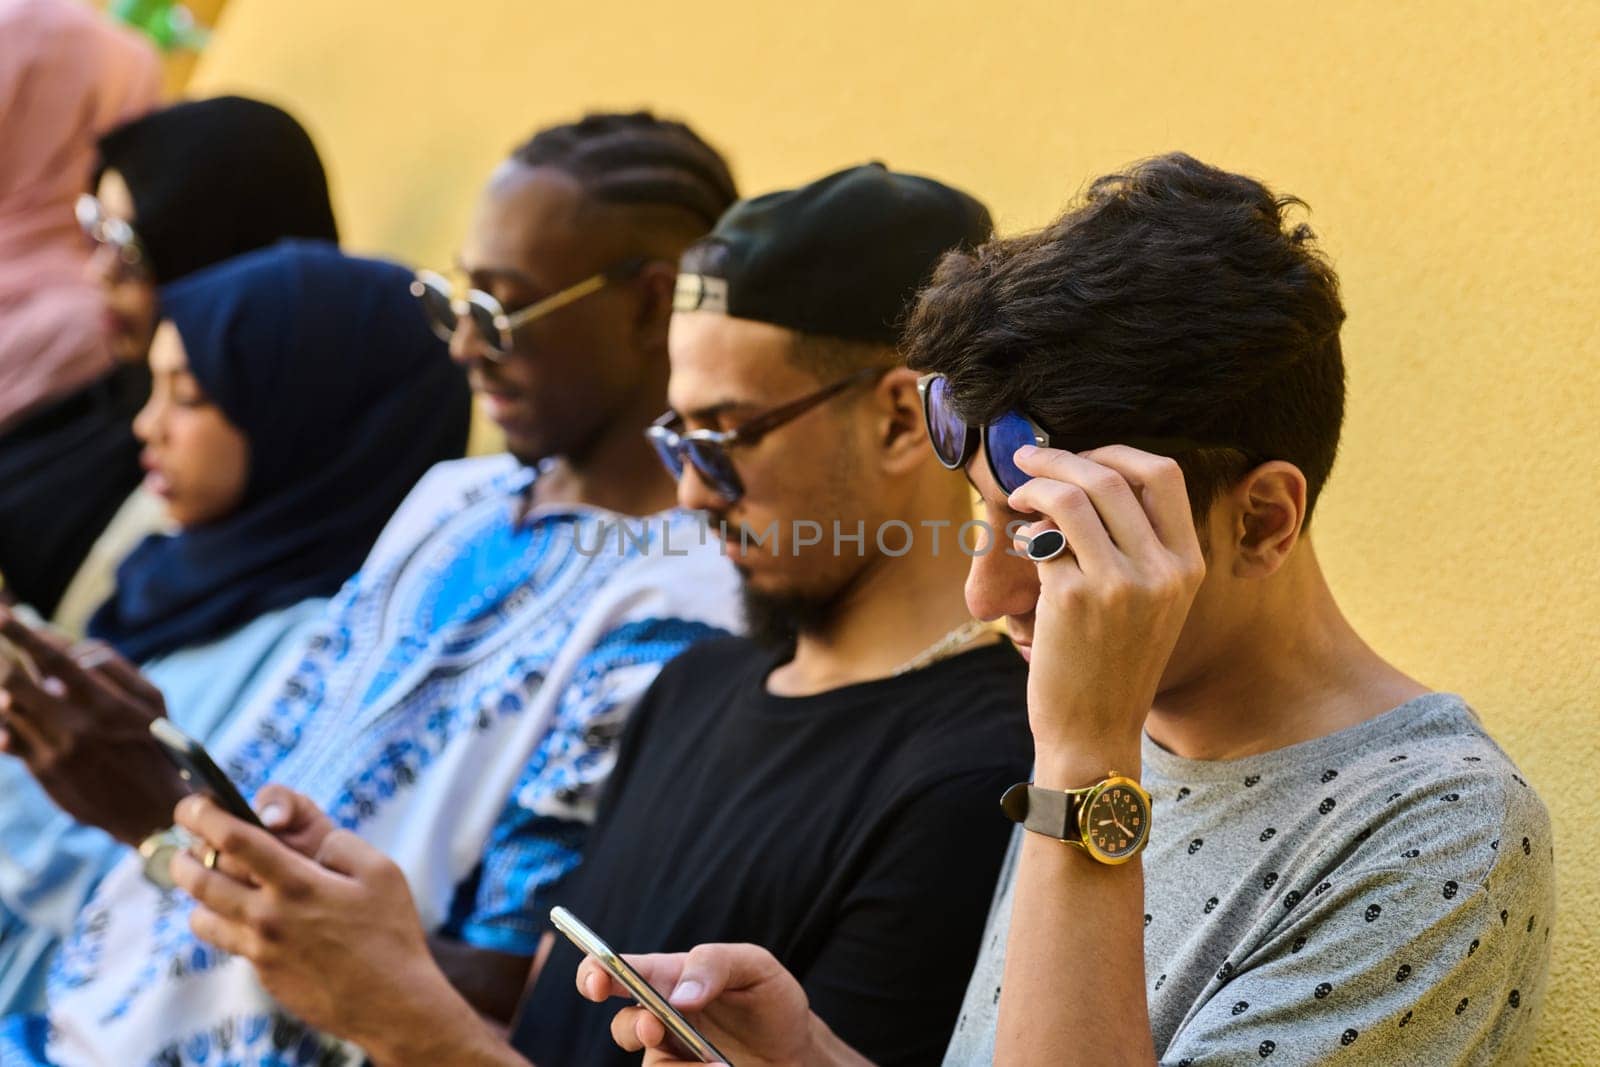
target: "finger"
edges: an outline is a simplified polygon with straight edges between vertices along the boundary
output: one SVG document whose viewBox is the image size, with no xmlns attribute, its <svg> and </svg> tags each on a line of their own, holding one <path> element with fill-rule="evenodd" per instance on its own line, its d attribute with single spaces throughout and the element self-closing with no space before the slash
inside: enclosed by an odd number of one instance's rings
<svg viewBox="0 0 1600 1067">
<path fill-rule="evenodd" d="M 638 1052 L 646 1047 L 638 1035 L 637 1015 L 642 1014 L 649 1014 L 638 1008 L 623 1008 L 613 1017 L 610 1028 L 614 1043 L 627 1052 Z"/>
<path fill-rule="evenodd" d="M 674 1007 L 688 1011 L 700 1011 L 727 991 L 747 989 L 780 976 L 783 969 L 774 957 L 764 949 L 749 944 L 708 944 L 695 947 L 687 955 L 668 999 Z"/>
<path fill-rule="evenodd" d="M 228 953 L 250 959 L 255 958 L 260 942 L 253 930 L 243 924 L 228 920 L 203 906 L 197 906 L 190 915 L 189 926 L 195 936 Z"/>
<path fill-rule="evenodd" d="M 592 958 L 586 956 L 580 963 L 575 976 L 575 982 L 579 993 L 586 999 L 596 1003 L 602 1003 L 613 995 L 610 978 L 602 973 Z"/>
<path fill-rule="evenodd" d="M 175 821 L 210 847 L 227 856 L 251 879 L 261 884 L 288 891 L 302 889 L 314 872 L 305 858 L 276 839 L 266 830 L 252 826 L 229 814 L 204 794 L 193 794 L 180 801 L 175 810 Z"/>
<path fill-rule="evenodd" d="M 8 647 L 0 650 L 7 651 L 6 655 L 0 658 L 0 688 L 7 687 L 13 677 L 19 675 L 25 675 L 29 673 L 29 668 L 13 657 Z"/>
<path fill-rule="evenodd" d="M 643 1047 L 649 1049 L 661 1048 L 667 1044 L 668 1036 L 664 1025 L 651 1013 L 643 1009 L 634 1009 L 638 1012 L 633 1018 L 635 1035 Z"/>
<path fill-rule="evenodd" d="M 174 883 L 201 904 L 221 918 L 242 923 L 247 920 L 254 895 L 261 891 L 242 883 L 219 869 L 210 869 L 186 850 L 179 850 L 172 857 L 170 870 Z"/>
<path fill-rule="evenodd" d="M 164 709 L 164 698 L 160 691 L 145 678 L 134 665 L 125 659 L 108 644 L 100 641 L 85 641 L 74 647 L 73 656 L 80 668 L 86 671 L 96 672 L 119 688 L 128 697 L 153 708 Z"/>
<path fill-rule="evenodd" d="M 1042 449 L 1025 445 L 1014 457 L 1018 467 L 1028 474 L 1076 486 L 1086 494 L 1093 505 L 1105 530 L 1120 549 L 1131 554 L 1141 549 L 1154 539 L 1152 525 L 1138 497 L 1121 471 L 1084 456 L 1056 449 Z"/>
<path fill-rule="evenodd" d="M 59 708 L 60 701 L 22 672 L 14 672 L 0 691 L 0 701 L 4 702 L 3 712 L 8 724 L 15 727 L 29 745 L 41 754 L 60 745 L 64 740 L 59 714 L 52 713 Z"/>
<path fill-rule="evenodd" d="M 1088 457 L 1105 466 L 1119 471 L 1139 495 L 1142 507 L 1162 544 L 1174 551 L 1188 548 L 1191 544 L 1198 550 L 1198 540 L 1184 476 L 1178 463 L 1170 457 L 1157 455 L 1121 445 L 1112 445 L 1087 453 Z"/>
<path fill-rule="evenodd" d="M 25 624 L 7 609 L 0 607 L 0 633 L 32 658 L 44 675 L 57 678 L 69 686 L 86 678 L 85 672 L 80 669 L 65 650 Z"/>
<path fill-rule="evenodd" d="M 265 826 L 276 833 L 290 833 L 308 826 L 324 815 L 314 802 L 304 795 L 279 784 L 270 784 L 263 787 L 256 795 L 254 804 Z"/>
<path fill-rule="evenodd" d="M 1074 484 L 1036 476 L 1009 496 L 1009 505 L 1019 511 L 1042 515 L 1066 537 L 1070 550 L 1086 573 L 1102 573 L 1121 567 L 1122 552 L 1113 542 L 1092 502 L 1084 490 Z"/>
<path fill-rule="evenodd" d="M 224 874 L 243 884 L 251 886 L 260 886 L 258 882 L 245 864 L 226 852 L 218 851 L 213 855 L 211 868 Z M 189 855 L 198 855 L 203 863 L 210 848 L 199 845 L 200 850 L 198 854 L 191 848 Z"/>
<path fill-rule="evenodd" d="M 87 671 L 108 667 L 115 655 L 114 650 L 106 643 L 95 640 L 86 640 L 71 647 L 69 654 L 80 669 Z"/>
<path fill-rule="evenodd" d="M 282 842 L 302 855 L 315 860 L 329 832 L 334 828 L 331 821 L 310 798 L 280 785 L 267 785 L 257 793 L 254 801 L 264 825 Z"/>
<path fill-rule="evenodd" d="M 1042 520 L 1034 523 L 1023 523 L 1019 522 L 1008 524 L 1007 531 L 1011 538 L 1013 548 L 1009 550 L 1015 555 L 1028 558 L 1032 542 L 1043 534 L 1053 532 L 1059 533 L 1051 520 Z M 1058 557 L 1072 563 L 1074 557 L 1069 544 Z"/>
<path fill-rule="evenodd" d="M 684 953 L 628 955 L 623 958 L 652 987 L 662 991 L 674 989 L 689 957 Z M 579 967 L 577 978 L 579 993 L 594 1001 L 601 1002 L 612 997 L 628 998 L 632 996 L 628 988 L 612 977 L 609 971 L 593 957 L 586 957 Z"/>
<path fill-rule="evenodd" d="M 348 830 L 336 829 L 328 834 L 317 853 L 315 862 L 322 867 L 353 879 L 365 882 L 378 874 L 392 862 L 379 850 Z"/>
<path fill-rule="evenodd" d="M 71 646 L 72 640 L 54 626 L 35 617 L 31 619 L 13 609 L 9 615 L 18 624 L 28 629 L 34 638 L 63 653 L 67 652 Z M 4 608 L 0 606 L 0 612 L 4 612 Z"/>
<path fill-rule="evenodd" d="M 24 760 L 31 768 L 36 760 L 47 755 L 50 750 L 48 738 L 38 730 L 30 720 L 23 716 L 11 714 L 10 694 L 0 689 L 0 704 L 5 705 L 0 710 L 0 721 L 4 722 L 4 740 L 0 744 L 0 749 L 11 755 Z"/>
<path fill-rule="evenodd" d="M 600 1003 L 614 997 L 628 997 L 628 990 L 618 982 L 592 957 L 585 957 L 577 971 L 576 982 L 580 995 L 593 1002 Z"/>
<path fill-rule="evenodd" d="M 680 1044 L 669 1036 L 664 1024 L 648 1011 L 641 1009 L 626 1009 L 638 1013 L 631 1017 L 634 1029 L 634 1036 L 646 1051 L 641 1067 L 702 1067 L 699 1060 L 684 1060 L 679 1054 Z M 714 1060 L 711 1067 L 717 1067 Z"/>
</svg>

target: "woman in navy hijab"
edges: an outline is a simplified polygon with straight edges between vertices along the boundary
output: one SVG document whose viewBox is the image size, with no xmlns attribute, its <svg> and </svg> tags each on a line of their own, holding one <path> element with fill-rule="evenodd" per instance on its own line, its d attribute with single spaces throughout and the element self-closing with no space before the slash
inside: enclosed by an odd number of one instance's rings
<svg viewBox="0 0 1600 1067">
<path fill-rule="evenodd" d="M 136 421 L 149 487 L 164 501 L 177 530 L 145 540 L 118 569 L 116 593 L 91 619 L 90 632 L 136 662 L 165 696 L 169 715 L 190 735 L 211 742 L 269 673 L 274 662 L 307 638 L 328 598 L 357 570 L 393 511 L 430 465 L 463 454 L 471 400 L 465 380 L 408 292 L 409 272 L 394 264 L 345 256 L 325 242 L 286 242 L 199 272 L 161 290 L 162 322 L 151 349 L 153 395 Z M 121 849 L 102 832 L 76 825 L 50 803 L 20 762 L 0 758 L 0 848 L 14 860 L 0 886 L 6 901 L 26 898 L 32 915 L 73 917 Z M 60 931 L 24 918 L 23 928 L 0 939 L 0 973 L 43 972 Z M 26 1004 L 0 1004 L 0 1015 Z"/>
<path fill-rule="evenodd" d="M 144 446 L 146 486 L 165 501 L 180 533 L 146 539 L 118 569 L 116 594 L 91 619 L 89 631 L 138 663 L 212 640 L 270 612 L 282 611 L 309 598 L 327 598 L 356 570 L 388 518 L 428 466 L 464 452 L 471 403 L 464 377 L 429 329 L 407 289 L 410 274 L 396 265 L 347 257 L 324 243 L 286 242 L 177 282 L 162 291 L 163 323 L 151 348 L 152 398 L 133 425 Z"/>
</svg>

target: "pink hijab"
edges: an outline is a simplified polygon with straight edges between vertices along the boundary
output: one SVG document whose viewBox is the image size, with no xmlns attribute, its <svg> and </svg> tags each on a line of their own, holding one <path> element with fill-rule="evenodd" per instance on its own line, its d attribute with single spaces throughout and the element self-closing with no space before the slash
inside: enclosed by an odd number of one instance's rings
<svg viewBox="0 0 1600 1067">
<path fill-rule="evenodd" d="M 99 292 L 81 276 L 88 253 L 74 218 L 74 199 L 87 189 L 94 168 L 96 138 L 116 126 L 145 112 L 159 102 L 161 70 L 154 50 L 140 38 L 112 23 L 81 0 L 0 0 L 0 156 L 0 431 L 33 406 L 87 384 L 110 368 Z"/>
</svg>

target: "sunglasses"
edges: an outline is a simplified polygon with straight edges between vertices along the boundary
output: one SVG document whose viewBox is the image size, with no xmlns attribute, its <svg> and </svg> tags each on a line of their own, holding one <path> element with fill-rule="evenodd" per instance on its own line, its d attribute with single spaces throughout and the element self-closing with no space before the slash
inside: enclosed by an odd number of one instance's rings
<svg viewBox="0 0 1600 1067">
<path fill-rule="evenodd" d="M 772 432 L 855 385 L 884 375 L 888 368 L 865 368 L 790 403 L 759 414 L 737 427 L 726 431 L 699 430 L 683 432 L 681 415 L 669 410 L 645 431 L 664 465 L 676 480 L 682 478 L 686 465 L 691 465 L 712 490 L 729 504 L 736 502 L 745 494 L 745 487 L 734 466 L 729 452 L 732 447 L 753 445 Z"/>
<path fill-rule="evenodd" d="M 1140 437 L 1118 438 L 1113 442 L 1101 437 L 1051 435 L 1023 413 L 1011 411 L 977 426 L 966 423 L 952 406 L 948 379 L 940 373 L 919 377 L 918 387 L 932 448 L 942 465 L 953 470 L 964 468 L 982 443 L 990 472 L 1004 493 L 1011 495 L 1034 477 L 1022 471 L 1014 461 L 1015 452 L 1025 445 L 1082 453 L 1114 442 L 1155 454 L 1173 456 L 1210 447 L 1226 447 L 1178 437 Z"/>
<path fill-rule="evenodd" d="M 635 278 L 650 261 L 650 257 L 638 256 L 617 263 L 568 287 L 510 313 L 492 295 L 473 287 L 462 292 L 445 276 L 429 270 L 417 270 L 409 290 L 421 303 L 434 334 L 448 343 L 459 327 L 462 318 L 469 317 L 489 351 L 489 358 L 498 362 L 513 351 L 513 333 L 524 326 L 617 282 Z"/>
<path fill-rule="evenodd" d="M 128 222 L 109 216 L 96 196 L 84 192 L 75 201 L 75 213 L 78 224 L 86 237 L 96 244 L 110 248 L 116 253 L 119 268 L 130 276 L 145 278 L 150 274 L 146 255 L 135 231 Z"/>
</svg>

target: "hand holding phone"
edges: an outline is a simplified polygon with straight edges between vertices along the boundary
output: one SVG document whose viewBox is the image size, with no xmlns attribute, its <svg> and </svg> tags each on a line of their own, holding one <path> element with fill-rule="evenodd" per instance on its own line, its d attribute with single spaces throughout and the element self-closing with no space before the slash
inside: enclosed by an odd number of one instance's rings
<svg viewBox="0 0 1600 1067">
<path fill-rule="evenodd" d="M 702 1035 L 655 989 L 630 965 L 597 935 L 565 908 L 557 907 L 550 912 L 551 921 L 576 947 L 595 960 L 620 984 L 628 990 L 638 1004 L 661 1022 L 676 1047 L 673 1051 L 678 1056 L 695 1059 L 703 1063 L 724 1063 L 733 1066 L 730 1060 L 722 1054 Z"/>
<path fill-rule="evenodd" d="M 20 667 L 16 656 L 6 659 L 9 675 L 3 683 L 9 706 L 5 716 L 3 750 L 21 759 L 54 802 L 80 823 L 101 828 L 128 845 L 137 845 L 155 830 L 171 825 L 173 807 L 184 794 L 183 783 L 147 730 L 150 722 L 163 714 L 162 696 L 135 668 L 104 646 L 89 644 L 74 646 L 45 628 L 32 627 L 15 612 L 0 605 L 0 634 L 26 658 Z M 24 674 L 30 660 L 43 678 L 35 683 Z"/>
</svg>

